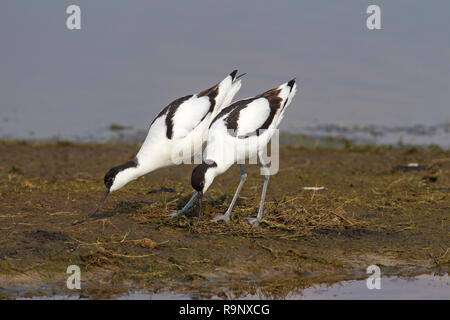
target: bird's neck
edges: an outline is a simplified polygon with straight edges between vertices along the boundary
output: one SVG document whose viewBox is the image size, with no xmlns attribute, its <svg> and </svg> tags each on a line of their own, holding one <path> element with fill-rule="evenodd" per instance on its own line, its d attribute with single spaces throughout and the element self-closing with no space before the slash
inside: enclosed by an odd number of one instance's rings
<svg viewBox="0 0 450 320">
<path fill-rule="evenodd" d="M 222 174 L 228 170 L 233 164 L 233 162 L 226 162 L 218 160 L 212 160 L 216 163 L 216 167 L 214 169 L 215 177 Z"/>
</svg>

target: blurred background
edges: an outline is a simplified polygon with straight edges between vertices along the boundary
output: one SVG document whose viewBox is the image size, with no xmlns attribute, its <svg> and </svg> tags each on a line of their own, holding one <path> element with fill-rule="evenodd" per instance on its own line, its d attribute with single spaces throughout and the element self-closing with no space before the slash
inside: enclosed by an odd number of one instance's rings
<svg viewBox="0 0 450 320">
<path fill-rule="evenodd" d="M 438 144 L 445 147 L 450 146 L 450 1 L 444 1 L 358 1 L 354 0 L 338 1 L 210 1 L 206 0 L 192 1 L 49 1 L 3 0 L 0 12 L 0 137 L 8 139 L 60 139 L 78 141 L 106 141 L 120 137 L 140 139 L 157 113 L 175 98 L 204 89 L 219 81 L 235 68 L 247 73 L 237 99 L 255 95 L 297 76 L 299 91 L 280 128 L 284 132 L 314 136 L 345 136 L 361 143 L 374 143 Z M 66 25 L 66 7 L 72 4 L 81 6 L 81 30 L 67 30 Z M 366 8 L 372 4 L 381 6 L 381 30 L 368 30 L 366 26 Z"/>
</svg>

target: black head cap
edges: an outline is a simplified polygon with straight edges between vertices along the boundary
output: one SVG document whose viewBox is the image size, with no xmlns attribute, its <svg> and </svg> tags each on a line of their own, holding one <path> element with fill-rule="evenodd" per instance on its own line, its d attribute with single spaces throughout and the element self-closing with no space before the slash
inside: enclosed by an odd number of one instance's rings
<svg viewBox="0 0 450 320">
<path fill-rule="evenodd" d="M 199 192 L 202 192 L 205 182 L 205 174 L 209 167 L 215 167 L 218 165 L 213 161 L 208 161 L 207 159 L 207 161 L 201 164 L 194 168 L 191 178 L 191 184 L 194 189 Z"/>
<path fill-rule="evenodd" d="M 111 187 L 117 174 L 122 171 L 128 168 L 135 167 L 137 167 L 138 163 L 137 159 L 135 157 L 134 159 L 127 162 L 121 165 L 111 168 L 106 174 L 104 178 L 104 183 L 108 191 Z"/>
<path fill-rule="evenodd" d="M 107 189 L 110 189 L 114 181 L 116 175 L 119 171 L 115 169 L 118 167 L 114 167 L 109 170 L 104 177 L 104 183 Z"/>
</svg>

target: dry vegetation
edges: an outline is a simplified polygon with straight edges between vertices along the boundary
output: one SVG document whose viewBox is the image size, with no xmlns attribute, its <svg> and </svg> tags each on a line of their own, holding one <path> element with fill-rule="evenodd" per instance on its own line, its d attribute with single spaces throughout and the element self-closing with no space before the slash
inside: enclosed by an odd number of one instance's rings
<svg viewBox="0 0 450 320">
<path fill-rule="evenodd" d="M 424 272 L 448 272 L 450 264 L 450 152 L 434 147 L 422 148 L 358 147 L 348 144 L 342 149 L 281 147 L 280 172 L 270 180 L 262 225 L 253 229 L 246 223 L 246 218 L 256 215 L 263 181 L 258 166 L 248 166 L 248 178 L 229 224 L 212 222 L 211 218 L 226 211 L 239 181 L 239 168 L 233 168 L 217 179 L 205 197 L 205 211 L 199 224 L 194 230 L 192 223 L 197 213 L 195 207 L 186 217 L 170 220 L 166 215 L 184 204 L 191 196 L 190 177 L 192 166 L 181 166 L 164 169 L 141 178 L 116 193 L 112 194 L 97 217 L 90 219 L 85 218 L 95 207 L 104 190 L 102 179 L 107 169 L 133 157 L 138 148 L 136 144 L 27 143 L 14 141 L 2 141 L 0 147 L 0 296 L 6 297 L 39 295 L 65 291 L 66 267 L 75 263 L 82 268 L 83 296 L 100 297 L 121 293 L 129 289 L 187 291 L 203 296 L 237 297 L 258 292 L 268 296 L 280 297 L 315 283 L 328 283 L 365 276 L 365 268 L 372 263 L 380 265 L 384 273 L 408 275 Z M 394 167 L 415 161 L 425 167 L 410 170 Z M 325 190 L 315 191 L 303 190 L 304 186 L 325 186 Z"/>
</svg>

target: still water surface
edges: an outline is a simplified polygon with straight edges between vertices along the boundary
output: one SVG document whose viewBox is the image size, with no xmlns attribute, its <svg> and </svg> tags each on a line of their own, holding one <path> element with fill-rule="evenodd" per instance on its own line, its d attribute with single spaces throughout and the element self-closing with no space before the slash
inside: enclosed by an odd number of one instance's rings
<svg viewBox="0 0 450 320">
<path fill-rule="evenodd" d="M 299 90 L 282 123 L 281 130 L 294 133 L 312 132 L 323 135 L 323 126 L 352 129 L 341 134 L 365 140 L 375 134 L 377 143 L 404 143 L 449 145 L 450 101 L 450 42 L 448 38 L 450 1 L 434 1 L 433 5 L 417 0 L 377 1 L 382 10 L 382 30 L 367 30 L 367 2 L 354 0 L 332 1 L 261 0 L 257 2 L 199 0 L 194 2 L 149 1 L 139 0 L 131 2 L 78 0 L 82 15 L 81 30 L 69 31 L 65 26 L 67 1 L 5 1 L 0 12 L 0 138 L 39 139 L 59 139 L 101 141 L 110 139 L 109 126 L 118 124 L 144 131 L 157 113 L 173 99 L 208 88 L 236 68 L 247 73 L 237 99 L 253 96 L 297 76 Z M 412 129 L 417 125 L 430 129 L 427 135 Z M 338 133 L 333 129 L 329 135 Z"/>
<path fill-rule="evenodd" d="M 440 275 L 427 275 L 425 274 L 410 278 L 396 277 L 398 276 L 386 277 L 381 279 L 381 289 L 375 289 L 369 290 L 366 284 L 366 280 L 358 280 L 344 281 L 330 286 L 320 285 L 304 289 L 301 293 L 292 293 L 280 298 L 293 300 L 330 299 L 428 299 L 450 300 L 450 278 L 448 274 Z M 222 299 L 216 296 L 207 297 L 192 293 L 182 293 L 166 292 L 154 294 L 149 294 L 142 291 L 137 291 L 114 297 L 112 298 L 117 299 L 152 300 L 170 299 L 168 300 L 201 299 Z M 36 297 L 31 299 L 81 299 L 76 295 L 66 296 L 68 295 L 57 294 L 52 296 Z M 240 299 L 254 300 L 257 299 L 269 299 L 261 293 L 254 295 L 249 295 L 238 298 Z M 229 299 L 235 298 L 232 293 L 225 292 Z"/>
</svg>

